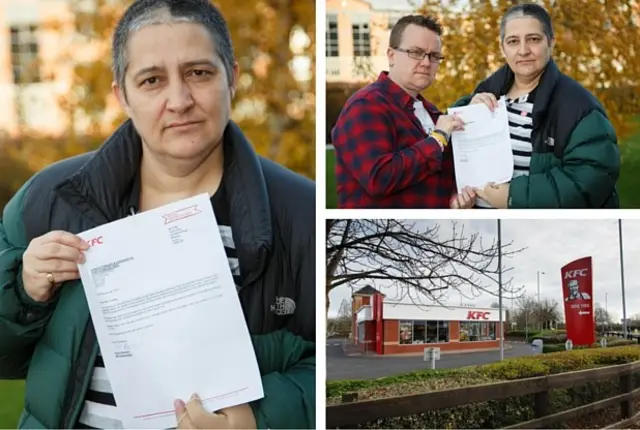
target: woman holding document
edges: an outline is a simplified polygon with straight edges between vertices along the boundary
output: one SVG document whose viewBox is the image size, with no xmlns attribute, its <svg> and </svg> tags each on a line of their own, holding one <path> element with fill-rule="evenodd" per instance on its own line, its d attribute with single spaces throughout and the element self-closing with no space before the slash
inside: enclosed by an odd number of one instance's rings
<svg viewBox="0 0 640 430">
<path fill-rule="evenodd" d="M 559 71 L 551 56 L 555 40 L 550 16 L 542 7 L 535 4 L 521 4 L 511 8 L 503 17 L 500 28 L 501 47 L 507 63 L 487 79 L 479 84 L 473 94 L 457 101 L 454 107 L 483 102 L 493 111 L 502 95 L 506 97 L 515 173 L 509 184 L 490 184 L 475 190 L 478 198 L 495 208 L 619 208 L 619 201 L 616 186 L 620 168 L 620 158 L 616 134 L 603 108 L 596 98 L 577 82 Z"/>
<path fill-rule="evenodd" d="M 315 428 L 315 222 L 315 187 L 313 182 L 258 156 L 237 125 L 230 120 L 238 70 L 225 18 L 208 0 L 135 0 L 115 28 L 113 44 L 114 92 L 130 119 L 120 126 L 99 150 L 55 163 L 32 177 L 7 204 L 0 223 L 0 379 L 26 379 L 25 407 L 18 428 L 127 428 L 123 420 L 139 419 L 146 428 Z M 79 239 L 83 232 L 140 220 L 155 210 L 198 195 L 205 205 L 185 207 L 176 218 L 155 216 L 163 243 L 184 254 L 215 247 L 221 258 L 209 263 L 225 275 L 224 295 L 237 305 L 240 325 L 211 327 L 181 327 L 190 318 L 172 318 L 182 336 L 149 336 L 134 346 L 124 344 L 117 357 L 110 342 L 98 344 L 101 328 L 87 304 L 98 289 L 86 290 L 79 274 L 79 264 L 86 280 L 86 263 L 109 244 L 109 236 Z M 206 394 L 164 383 L 170 376 L 174 382 L 190 372 L 187 387 L 196 379 L 213 393 L 225 375 L 229 386 L 245 370 L 224 347 L 232 348 L 233 340 L 220 344 L 224 334 L 245 324 L 251 339 L 255 357 L 264 397 L 208 412 L 197 397 Z M 179 291 L 158 304 L 150 311 L 151 295 L 110 306 L 123 305 L 129 317 L 143 319 L 143 312 L 169 313 L 177 306 L 209 306 L 222 295 L 220 285 L 213 300 L 198 302 L 195 290 L 184 290 L 185 283 L 158 286 Z M 138 392 L 140 373 L 157 384 L 143 386 L 150 398 L 160 398 L 158 409 L 147 408 L 138 417 L 128 412 L 148 397 L 136 394 L 129 402 L 115 402 L 124 391 L 114 383 L 119 372 L 109 372 L 104 363 L 122 358 L 117 364 L 145 361 L 133 370 L 126 392 Z M 193 364 L 211 356 L 189 351 L 195 344 L 205 344 L 218 355 L 230 354 L 230 365 L 192 376 Z M 96 277 L 110 276 L 121 283 L 110 290 L 126 290 L 132 295 L 162 282 L 141 282 L 131 286 L 115 271 L 122 260 L 97 268 Z M 136 250 L 146 245 L 141 260 L 156 260 L 151 240 L 132 231 L 127 240 Z M 183 219 L 205 212 L 212 230 L 192 230 Z M 165 344 L 166 356 L 137 354 L 147 343 Z M 246 387 L 212 394 L 210 399 L 231 398 Z M 152 262 L 141 269 L 142 275 L 167 269 Z M 206 243 L 198 248 L 181 240 L 198 235 Z M 178 280 L 190 275 L 178 267 L 170 268 Z M 159 366 L 176 370 L 173 375 L 163 374 Z M 196 287 L 212 289 L 210 278 Z M 123 332 L 122 323 L 114 318 L 111 323 Z"/>
</svg>

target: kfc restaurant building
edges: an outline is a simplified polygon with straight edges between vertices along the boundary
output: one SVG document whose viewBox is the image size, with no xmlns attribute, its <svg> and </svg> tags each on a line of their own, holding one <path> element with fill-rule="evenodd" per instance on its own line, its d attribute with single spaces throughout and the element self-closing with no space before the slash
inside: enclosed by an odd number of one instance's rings
<svg viewBox="0 0 640 430">
<path fill-rule="evenodd" d="M 499 310 L 494 308 L 448 307 L 391 302 L 386 300 L 384 295 L 370 287 L 366 287 L 354 294 L 353 303 L 355 310 L 353 317 L 352 334 L 355 344 L 364 351 L 373 352 L 381 355 L 415 353 L 422 353 L 426 347 L 438 347 L 442 351 L 456 351 L 499 348 Z M 370 288 L 376 293 L 367 294 L 362 290 Z M 503 323 L 506 316 L 503 310 Z"/>
</svg>

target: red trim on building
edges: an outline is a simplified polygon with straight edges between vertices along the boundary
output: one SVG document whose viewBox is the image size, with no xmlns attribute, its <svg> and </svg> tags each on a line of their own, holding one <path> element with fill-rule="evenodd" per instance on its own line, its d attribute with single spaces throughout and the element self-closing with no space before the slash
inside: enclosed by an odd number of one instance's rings
<svg viewBox="0 0 640 430">
<path fill-rule="evenodd" d="M 464 351 L 490 349 L 498 349 L 500 344 L 500 333 L 497 309 L 454 308 L 450 309 L 439 306 L 430 306 L 428 310 L 417 305 L 385 303 L 384 295 L 377 293 L 368 297 L 354 296 L 353 311 L 353 341 L 362 351 L 371 352 L 381 355 L 396 354 L 422 354 L 427 347 L 437 347 L 444 351 Z M 385 319 L 390 315 L 385 315 L 387 308 L 393 319 Z M 404 339 L 401 339 L 401 323 L 402 322 Z"/>
</svg>

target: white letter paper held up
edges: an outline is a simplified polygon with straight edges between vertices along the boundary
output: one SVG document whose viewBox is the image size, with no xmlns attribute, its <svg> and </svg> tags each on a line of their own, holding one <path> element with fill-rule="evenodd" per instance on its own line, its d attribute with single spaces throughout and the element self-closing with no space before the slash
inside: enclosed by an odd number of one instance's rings
<svg viewBox="0 0 640 430">
<path fill-rule="evenodd" d="M 514 163 L 509 130 L 506 102 L 504 96 L 498 100 L 499 107 L 493 112 L 483 103 L 448 109 L 449 114 L 458 114 L 465 123 L 465 130 L 453 132 L 451 138 L 457 187 L 459 193 L 465 187 L 481 188 L 491 182 L 498 184 L 506 183 L 511 180 L 514 172 Z M 489 206 L 484 202 L 478 201 L 478 205 Z"/>
<path fill-rule="evenodd" d="M 263 398 L 261 378 L 252 343 L 209 197 L 204 194 L 113 222 L 79 234 L 91 247 L 86 253 L 86 262 L 79 267 L 92 319 L 110 383 L 125 428 L 168 428 L 177 426 L 173 403 L 177 399 L 187 400 L 196 392 L 209 412 Z"/>
</svg>

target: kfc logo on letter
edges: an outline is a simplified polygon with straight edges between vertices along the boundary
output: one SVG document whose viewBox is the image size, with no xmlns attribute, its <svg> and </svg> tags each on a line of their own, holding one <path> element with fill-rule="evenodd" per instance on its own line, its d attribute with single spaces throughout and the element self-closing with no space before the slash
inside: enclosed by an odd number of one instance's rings
<svg viewBox="0 0 640 430">
<path fill-rule="evenodd" d="M 488 320 L 489 318 L 490 312 L 474 311 L 468 311 L 467 318 L 469 320 L 476 320 L 481 319 Z"/>
<path fill-rule="evenodd" d="M 103 238 L 102 236 L 98 236 L 100 237 L 93 238 L 86 241 L 85 242 L 89 247 L 90 248 L 94 247 L 94 246 L 103 244 Z"/>
<path fill-rule="evenodd" d="M 588 269 L 584 268 L 586 269 L 583 269 L 567 271 L 565 275 L 565 279 L 570 279 L 575 278 L 579 276 L 583 277 L 588 276 Z"/>
</svg>

